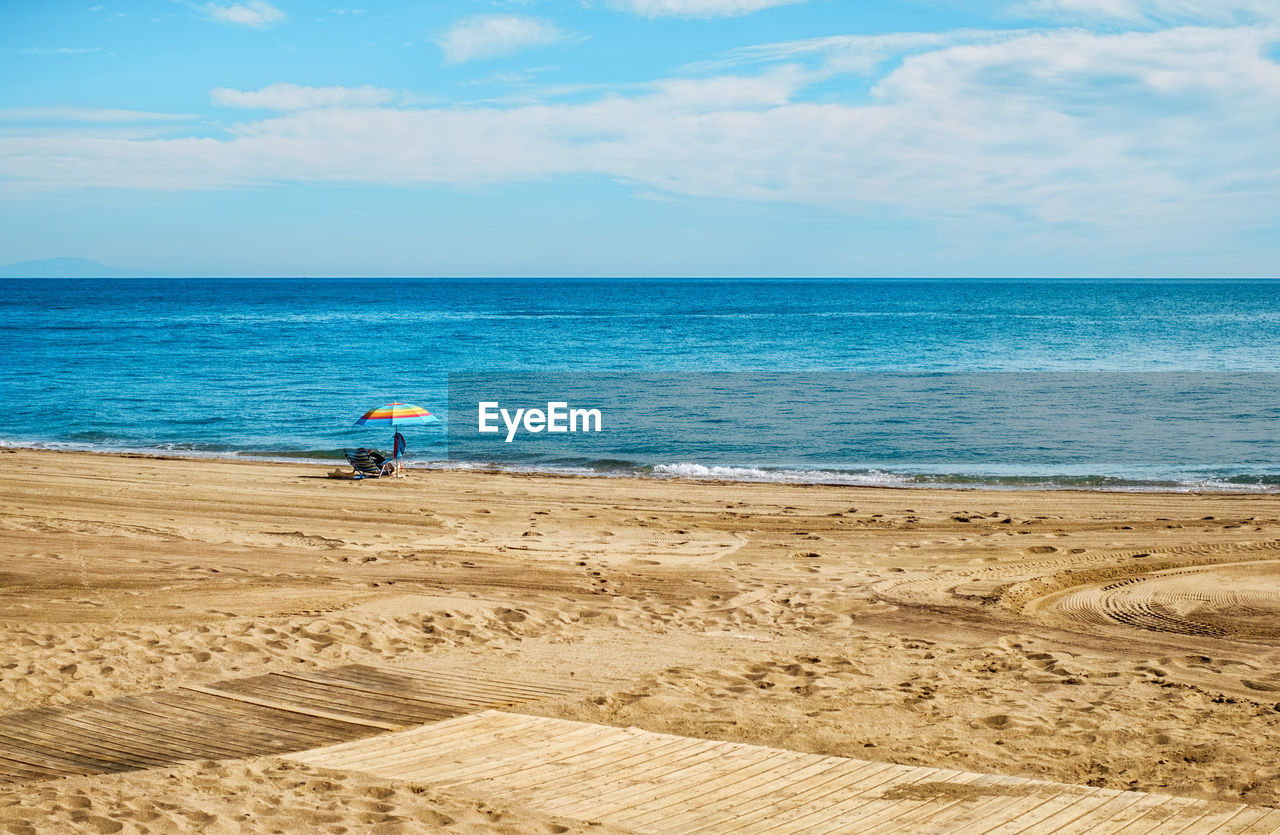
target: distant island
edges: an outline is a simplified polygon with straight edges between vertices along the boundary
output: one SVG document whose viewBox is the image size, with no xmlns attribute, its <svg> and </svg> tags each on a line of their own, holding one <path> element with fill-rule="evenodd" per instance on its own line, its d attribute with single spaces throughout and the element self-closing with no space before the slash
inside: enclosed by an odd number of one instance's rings
<svg viewBox="0 0 1280 835">
<path fill-rule="evenodd" d="M 18 262 L 0 267 L 0 277 L 9 278 L 98 278 L 131 276 L 131 272 L 112 267 L 87 259 L 72 257 L 53 258 Z"/>
</svg>

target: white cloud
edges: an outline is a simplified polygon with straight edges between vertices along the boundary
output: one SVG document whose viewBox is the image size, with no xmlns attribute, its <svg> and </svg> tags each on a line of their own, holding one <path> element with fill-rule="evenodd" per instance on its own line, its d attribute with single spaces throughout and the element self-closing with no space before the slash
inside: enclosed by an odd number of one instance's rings
<svg viewBox="0 0 1280 835">
<path fill-rule="evenodd" d="M 101 51 L 102 47 L 84 48 L 60 47 L 28 47 L 15 50 L 0 50 L 0 52 L 6 52 L 15 51 L 19 54 L 30 55 L 72 55 L 93 53 Z"/>
<path fill-rule="evenodd" d="M 667 107 L 690 112 L 705 111 L 710 112 L 739 109 L 786 106 L 795 93 L 804 86 L 806 76 L 793 67 L 784 67 L 758 76 L 722 76 L 703 79 L 666 79 L 653 84 L 651 98 L 662 100 Z"/>
<path fill-rule="evenodd" d="M 304 108 L 243 124 L 224 137 L 121 141 L 80 128 L 57 136 L 0 136 L 0 180 L 72 187 L 219 188 L 282 182 L 341 182 L 406 185 L 498 183 L 586 175 L 630 183 L 642 192 L 710 198 L 801 203 L 872 216 L 886 213 L 969 233 L 1011 237 L 1052 233 L 1081 245 L 1163 252 L 1280 223 L 1280 169 L 1276 165 L 1275 136 L 1280 135 L 1280 66 L 1271 56 L 1277 38 L 1258 28 L 1184 28 L 1102 35 L 1077 30 L 1006 33 L 929 46 L 910 40 L 896 68 L 859 86 L 861 94 L 848 101 L 806 100 L 807 86 L 847 64 L 860 73 L 868 43 L 827 41 L 820 68 L 801 70 L 787 63 L 755 74 L 662 80 L 644 87 L 563 104 L 538 101 L 496 106 L 363 107 L 345 110 L 345 96 L 265 95 L 273 87 L 239 96 L 264 96 L 275 107 L 310 100 Z M 794 44 L 772 47 L 778 56 L 799 54 Z"/>
<path fill-rule="evenodd" d="M 189 121 L 198 117 L 190 114 L 175 114 L 121 109 L 50 107 L 29 107 L 25 108 L 0 108 L 0 122 L 76 122 L 99 123 L 161 122 Z"/>
<path fill-rule="evenodd" d="M 1280 4 L 1273 0 L 1023 0 L 1013 6 L 1016 13 L 1039 17 L 1047 16 L 1079 22 L 1100 20 L 1133 23 L 1151 22 L 1164 23 L 1200 23 L 1231 24 L 1280 19 Z"/>
<path fill-rule="evenodd" d="M 367 85 L 356 87 L 331 86 L 327 87 L 311 87 L 277 82 L 254 92 L 219 87 L 210 91 L 213 103 L 220 106 L 285 111 L 313 108 L 354 107 L 369 107 L 385 104 L 395 99 L 395 92 Z"/>
<path fill-rule="evenodd" d="M 887 61 L 965 43 L 1000 42 L 1027 35 L 1026 31 L 1010 30 L 989 31 L 964 29 L 937 33 L 893 33 L 877 35 L 854 35 L 830 36 L 744 47 L 728 51 L 713 59 L 685 66 L 687 72 L 702 73 L 719 71 L 741 66 L 787 62 L 817 64 L 825 74 L 870 75 Z"/>
<path fill-rule="evenodd" d="M 447 63 L 458 64 L 473 60 L 505 56 L 527 48 L 548 45 L 568 39 L 570 35 L 547 21 L 526 16 L 502 14 L 485 14 L 461 19 L 437 39 Z"/>
<path fill-rule="evenodd" d="M 710 18 L 715 17 L 740 16 L 756 12 L 767 8 L 804 2 L 806 0 L 612 0 L 612 5 L 629 12 L 651 18 L 664 17 Z"/>
<path fill-rule="evenodd" d="M 214 2 L 209 2 L 200 8 L 212 19 L 217 21 L 259 28 L 284 20 L 286 16 L 284 12 L 264 0 L 246 0 L 246 2 L 226 4 Z"/>
</svg>

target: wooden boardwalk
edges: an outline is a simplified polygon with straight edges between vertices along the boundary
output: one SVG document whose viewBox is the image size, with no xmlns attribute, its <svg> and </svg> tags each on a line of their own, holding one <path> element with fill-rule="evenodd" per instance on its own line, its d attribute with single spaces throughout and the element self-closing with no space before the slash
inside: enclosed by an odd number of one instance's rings
<svg viewBox="0 0 1280 835">
<path fill-rule="evenodd" d="M 63 776 L 114 772 L 170 765 L 184 760 L 234 758 L 302 750 L 437 721 L 487 708 L 504 707 L 574 692 L 585 686 L 561 682 L 501 680 L 464 674 L 357 665 L 303 673 L 278 673 L 70 706 L 30 709 L 0 717 L 0 782 L 19 782 Z"/>
<path fill-rule="evenodd" d="M 290 759 L 320 767 L 367 772 L 379 776 L 460 788 L 569 818 L 604 823 L 640 832 L 944 833 L 954 835 L 985 833 L 1179 833 L 1280 833 L 1280 810 L 951 770 L 886 764 L 488 710 L 411 730 L 289 755 Z"/>
</svg>

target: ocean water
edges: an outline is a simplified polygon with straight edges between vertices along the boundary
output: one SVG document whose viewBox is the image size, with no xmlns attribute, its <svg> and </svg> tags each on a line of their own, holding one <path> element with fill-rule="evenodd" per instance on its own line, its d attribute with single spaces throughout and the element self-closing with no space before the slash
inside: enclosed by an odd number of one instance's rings
<svg viewBox="0 0 1280 835">
<path fill-rule="evenodd" d="M 844 483 L 1274 490 L 1280 482 L 1280 395 L 1280 282 L 1221 280 L 827 280 L 7 279 L 0 289 L 0 445 L 155 452 L 184 455 L 340 461 L 342 448 L 389 445 L 388 432 L 350 426 L 367 409 L 394 400 L 416 403 L 444 417 L 444 426 L 407 428 L 411 464 Z M 1134 432 L 1124 448 L 1077 433 L 1069 450 L 1056 449 L 1054 428 L 1033 444 L 1009 444 L 1011 432 L 971 433 L 961 443 L 920 445 L 924 411 L 937 426 L 939 393 L 859 434 L 856 421 L 835 422 L 829 431 L 727 430 L 702 444 L 632 422 L 624 443 L 599 437 L 589 450 L 543 449 L 517 444 L 459 451 L 463 415 L 451 421 L 449 375 L 475 383 L 477 374 L 537 381 L 539 375 L 578 374 L 576 397 L 590 399 L 592 374 L 615 403 L 627 400 L 628 374 L 650 386 L 632 399 L 711 426 L 725 398 L 662 400 L 652 387 L 664 375 L 721 374 L 737 415 L 776 414 L 780 390 L 804 390 L 808 409 L 823 412 L 822 385 L 831 393 L 833 413 L 854 379 L 959 379 L 975 372 L 1003 374 L 1019 383 L 988 399 L 975 398 L 966 420 L 979 427 L 1011 413 L 1028 380 L 1061 379 L 1074 393 L 1068 406 L 1047 405 L 1047 413 L 1109 414 L 1112 426 L 1144 427 L 1138 417 L 1126 424 L 1123 395 L 1134 388 L 1116 372 L 1182 376 L 1174 387 L 1158 385 L 1160 409 L 1195 405 L 1170 419 L 1182 421 L 1183 440 L 1172 444 L 1157 425 Z"/>
</svg>

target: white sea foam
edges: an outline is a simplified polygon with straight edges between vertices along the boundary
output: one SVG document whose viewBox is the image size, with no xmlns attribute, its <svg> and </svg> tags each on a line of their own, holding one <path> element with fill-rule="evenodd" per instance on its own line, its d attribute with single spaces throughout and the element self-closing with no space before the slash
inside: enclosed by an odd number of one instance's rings
<svg viewBox="0 0 1280 835">
<path fill-rule="evenodd" d="M 1280 492 L 1280 485 L 1264 483 L 1252 483 L 1214 479 L 1205 479 L 1203 480 L 1193 480 L 1180 482 L 1179 486 L 1190 492 L 1232 492 L 1255 493 L 1271 493 Z"/>
<path fill-rule="evenodd" d="M 764 482 L 842 484 L 869 486 L 906 486 L 912 481 L 906 476 L 875 470 L 853 472 L 725 466 L 709 466 L 687 462 L 678 463 L 655 465 L 652 470 L 655 475 L 695 479 Z"/>
</svg>

